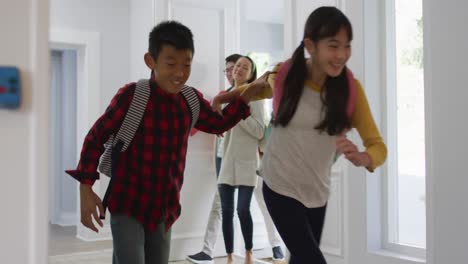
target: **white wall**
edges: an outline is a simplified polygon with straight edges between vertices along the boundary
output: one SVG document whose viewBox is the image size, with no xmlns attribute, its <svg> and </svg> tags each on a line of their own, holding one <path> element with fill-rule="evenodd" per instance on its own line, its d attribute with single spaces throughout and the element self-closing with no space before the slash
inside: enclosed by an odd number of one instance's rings
<svg viewBox="0 0 468 264">
<path fill-rule="evenodd" d="M 289 55 L 284 52 L 284 33 L 286 12 L 285 7 L 285 0 L 262 0 L 257 1 L 239 0 L 239 23 L 238 23 L 240 31 L 239 38 L 240 49 L 235 52 L 245 55 L 251 52 L 269 53 L 271 57 L 271 63 L 277 64 L 276 63 L 283 60 Z M 260 9 L 264 12 L 259 12 Z"/>
<path fill-rule="evenodd" d="M 132 1 L 130 0 L 130 39 L 131 37 L 130 46 L 130 80 L 138 80 L 142 78 L 149 78 L 150 72 L 144 62 L 143 57 L 148 49 L 148 39 L 149 33 L 155 24 L 155 7 L 152 0 L 144 0 Z"/>
<path fill-rule="evenodd" d="M 465 137 L 468 130 L 467 117 L 467 107 L 468 91 L 466 84 L 468 54 L 465 49 L 468 45 L 468 35 L 466 31 L 466 10 L 468 10 L 468 2 L 459 0 L 425 0 L 423 4 L 424 18 L 425 65 L 426 109 L 426 128 L 428 132 L 426 142 L 428 158 L 426 170 L 428 174 L 427 185 L 428 208 L 427 208 L 429 263 L 433 264 L 444 263 L 467 263 L 468 255 L 466 248 L 468 244 L 468 212 L 467 193 L 468 181 L 467 172 L 468 156 L 466 152 L 468 148 L 468 143 Z"/>
<path fill-rule="evenodd" d="M 241 35 L 241 54 L 246 54 L 253 51 L 258 52 L 283 53 L 283 24 L 277 24 L 255 21 L 246 21 L 246 26 L 244 30 Z"/>
<path fill-rule="evenodd" d="M 2 36 L 2 42 L 0 52 L 0 64 L 18 66 L 21 73 L 22 102 L 20 108 L 16 110 L 8 110 L 0 109 L 0 173 L 2 180 L 0 187 L 0 206 L 2 213 L 0 220 L 0 262 L 5 263 L 46 263 L 47 247 L 47 171 L 47 163 L 38 163 L 38 156 L 44 155 L 43 150 L 47 145 L 47 136 L 40 132 L 40 128 L 48 124 L 47 115 L 43 115 L 46 109 L 48 86 L 47 82 L 48 78 L 47 70 L 49 58 L 47 50 L 48 28 L 48 2 L 32 0 L 0 1 L 0 32 Z"/>
<path fill-rule="evenodd" d="M 289 0 L 260 0 L 252 1 L 242 0 L 245 7 L 244 14 L 246 19 L 251 21 L 255 21 L 267 23 L 274 23 L 279 24 L 283 23 L 284 13 L 284 2 Z"/>
<path fill-rule="evenodd" d="M 50 0 L 50 23 L 52 29 L 68 30 L 90 32 L 99 32 L 101 43 L 101 110 L 104 110 L 117 90 L 130 81 L 130 0 L 102 0 L 98 1 L 90 0 L 82 0 L 78 1 L 70 0 Z"/>
</svg>

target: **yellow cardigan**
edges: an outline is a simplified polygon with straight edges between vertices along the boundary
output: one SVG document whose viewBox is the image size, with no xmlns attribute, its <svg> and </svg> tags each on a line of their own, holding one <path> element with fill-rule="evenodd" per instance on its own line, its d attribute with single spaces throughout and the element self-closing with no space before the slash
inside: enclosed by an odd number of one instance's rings
<svg viewBox="0 0 468 264">
<path fill-rule="evenodd" d="M 372 172 L 385 162 L 387 154 L 387 148 L 373 118 L 365 93 L 359 81 L 355 79 L 357 88 L 356 93 L 356 105 L 351 120 L 351 124 L 353 128 L 356 128 L 362 140 L 367 152 L 371 158 L 372 162 L 371 166 L 367 167 L 368 170 Z M 268 98 L 272 98 L 275 76 L 277 74 L 271 73 L 268 79 L 268 84 L 253 100 L 259 100 Z M 317 85 L 310 81 L 306 80 L 305 85 L 308 88 L 320 92 L 321 88 Z M 247 84 L 238 88 L 242 91 L 248 89 L 249 85 Z M 275 66 L 274 73 L 278 70 L 279 66 Z"/>
</svg>

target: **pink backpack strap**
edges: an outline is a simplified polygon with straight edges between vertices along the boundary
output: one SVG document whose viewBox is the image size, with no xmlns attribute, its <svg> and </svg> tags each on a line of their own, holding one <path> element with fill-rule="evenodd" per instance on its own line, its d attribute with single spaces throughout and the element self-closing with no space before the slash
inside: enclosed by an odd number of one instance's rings
<svg viewBox="0 0 468 264">
<path fill-rule="evenodd" d="M 290 62 L 290 60 L 287 60 L 282 63 L 281 64 L 276 74 L 275 79 L 273 91 L 273 112 L 274 116 L 276 116 L 283 93 L 284 81 L 289 70 Z"/>
<path fill-rule="evenodd" d="M 276 74 L 273 91 L 273 113 L 275 117 L 276 115 L 283 95 L 284 83 L 285 79 L 290 67 L 290 59 L 282 62 Z M 346 67 L 346 73 L 348 80 L 349 95 L 348 99 L 346 112 L 348 117 L 352 117 L 355 109 L 356 103 L 356 91 L 357 89 L 355 80 L 352 72 Z"/>
<path fill-rule="evenodd" d="M 349 95 L 347 105 L 347 114 L 349 118 L 351 118 L 354 112 L 356 104 L 357 94 L 356 82 L 354 78 L 353 73 L 347 67 L 346 69 L 346 73 L 348 81 Z"/>
</svg>

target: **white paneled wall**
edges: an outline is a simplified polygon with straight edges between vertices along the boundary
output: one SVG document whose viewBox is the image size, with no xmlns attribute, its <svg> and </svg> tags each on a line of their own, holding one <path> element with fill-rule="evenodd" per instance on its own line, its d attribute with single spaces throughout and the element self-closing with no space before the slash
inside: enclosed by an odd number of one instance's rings
<svg viewBox="0 0 468 264">
<path fill-rule="evenodd" d="M 130 18 L 129 17 L 130 24 L 130 54 L 130 80 L 138 80 L 144 78 L 149 78 L 149 71 L 144 62 L 143 56 L 148 50 L 148 37 L 150 31 L 155 24 L 155 13 L 156 9 L 154 0 L 141 0 L 135 1 L 129 0 Z"/>
<path fill-rule="evenodd" d="M 451 263 L 467 263 L 468 255 L 466 248 L 468 244 L 468 208 L 466 187 L 468 186 L 468 179 L 466 169 L 468 158 L 466 151 L 468 144 L 465 138 L 465 131 L 468 131 L 466 101 L 468 94 L 466 84 L 468 53 L 464 51 L 468 45 L 468 35 L 464 29 L 467 19 L 468 2 L 457 0 L 438 1 L 434 0 L 424 0 L 423 4 L 424 22 L 424 50 L 426 117 L 426 147 L 427 162 L 426 169 L 428 173 L 426 186 L 427 200 L 427 218 L 428 264 Z"/>
</svg>

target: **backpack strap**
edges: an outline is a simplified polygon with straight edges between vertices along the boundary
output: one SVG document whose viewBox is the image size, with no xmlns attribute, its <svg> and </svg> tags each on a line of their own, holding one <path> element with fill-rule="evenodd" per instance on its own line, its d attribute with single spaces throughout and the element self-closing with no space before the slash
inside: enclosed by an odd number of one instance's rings
<svg viewBox="0 0 468 264">
<path fill-rule="evenodd" d="M 283 88 L 285 79 L 289 70 L 290 64 L 290 59 L 287 60 L 280 64 L 280 67 L 276 74 L 274 83 L 273 92 L 273 114 L 276 118 L 280 103 L 283 95 Z"/>
<path fill-rule="evenodd" d="M 150 94 L 150 85 L 148 79 L 143 79 L 138 81 L 133 98 L 128 111 L 120 128 L 116 136 L 116 140 L 114 142 L 114 146 L 120 139 L 123 143 L 123 146 L 120 152 L 124 152 L 128 147 L 133 139 L 136 132 L 140 124 L 145 111 L 146 107 Z"/>
<path fill-rule="evenodd" d="M 112 153 L 115 152 L 114 147 L 121 141 L 121 145 L 120 152 L 124 152 L 128 147 L 133 139 L 143 117 L 150 94 L 149 80 L 145 79 L 141 79 L 136 85 L 135 91 L 129 108 L 118 132 L 116 136 L 111 135 L 105 144 L 104 143 L 105 150 L 100 159 L 98 170 L 105 175 L 111 177 L 112 171 L 111 169 L 112 165 Z"/>
<path fill-rule="evenodd" d="M 198 120 L 200 111 L 200 101 L 198 96 L 196 93 L 194 88 L 189 86 L 184 86 L 181 91 L 182 94 L 187 102 L 188 103 L 191 114 L 191 125 L 190 130 L 194 127 Z"/>
<path fill-rule="evenodd" d="M 151 92 L 149 81 L 148 79 L 142 79 L 137 82 L 134 94 L 129 108 L 118 132 L 116 136 L 111 135 L 105 145 L 105 151 L 100 159 L 99 167 L 99 171 L 105 175 L 110 177 L 110 180 L 104 196 L 102 202 L 105 214 L 107 208 L 111 190 L 114 184 L 114 177 L 112 177 L 112 170 L 113 164 L 117 159 L 119 153 L 123 152 L 127 149 L 134 137 L 136 132 L 140 125 L 142 119 L 145 112 L 147 103 Z M 105 220 L 105 215 L 101 215 L 100 218 Z"/>
<path fill-rule="evenodd" d="M 284 83 L 285 79 L 289 71 L 291 61 L 288 59 L 281 64 L 276 74 L 275 79 L 273 91 L 273 111 L 275 117 L 276 115 L 283 95 Z M 346 112 L 349 118 L 354 112 L 356 104 L 357 97 L 356 92 L 357 89 L 355 80 L 352 71 L 346 68 L 346 73 L 348 81 L 348 85 L 349 93 Z"/>
</svg>

